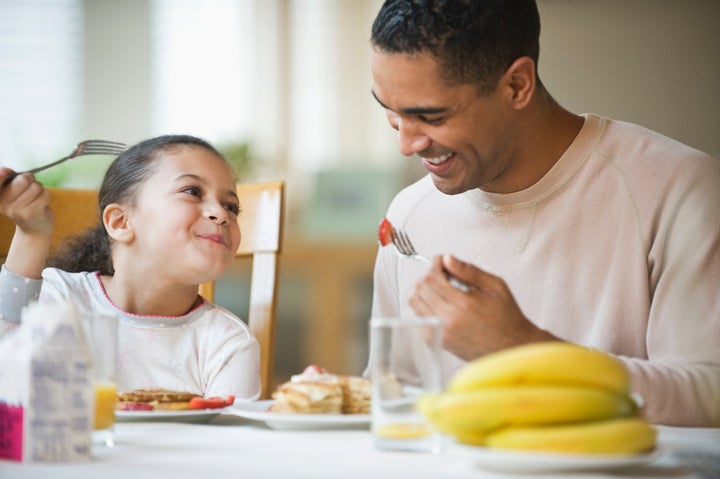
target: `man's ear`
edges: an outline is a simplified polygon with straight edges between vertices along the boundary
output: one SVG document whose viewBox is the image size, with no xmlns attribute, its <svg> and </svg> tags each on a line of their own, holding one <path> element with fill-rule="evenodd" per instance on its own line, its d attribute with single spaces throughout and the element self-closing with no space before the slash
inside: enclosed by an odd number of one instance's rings
<svg viewBox="0 0 720 479">
<path fill-rule="evenodd" d="M 130 222 L 126 209 L 121 205 L 113 203 L 105 207 L 102 217 L 103 223 L 108 234 L 112 240 L 119 242 L 130 242 L 134 237 L 134 231 Z"/>
<path fill-rule="evenodd" d="M 506 71 L 501 81 L 506 85 L 506 90 L 513 109 L 520 110 L 528 106 L 534 94 L 536 88 L 537 78 L 535 70 L 535 62 L 530 57 L 524 56 L 515 60 Z"/>
</svg>

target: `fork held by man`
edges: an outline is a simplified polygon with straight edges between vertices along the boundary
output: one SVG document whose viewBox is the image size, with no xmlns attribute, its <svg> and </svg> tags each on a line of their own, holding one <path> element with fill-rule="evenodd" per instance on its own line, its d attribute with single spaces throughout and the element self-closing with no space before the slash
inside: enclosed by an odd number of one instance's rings
<svg viewBox="0 0 720 479">
<path fill-rule="evenodd" d="M 429 264 L 431 262 L 428 257 L 418 254 L 408 236 L 403 230 L 394 227 L 385 217 L 380 224 L 378 235 L 379 241 L 383 247 L 392 242 L 399 254 L 406 257 L 424 262 Z M 470 286 L 446 272 L 450 284 L 456 288 L 464 292 L 470 291 Z"/>
</svg>

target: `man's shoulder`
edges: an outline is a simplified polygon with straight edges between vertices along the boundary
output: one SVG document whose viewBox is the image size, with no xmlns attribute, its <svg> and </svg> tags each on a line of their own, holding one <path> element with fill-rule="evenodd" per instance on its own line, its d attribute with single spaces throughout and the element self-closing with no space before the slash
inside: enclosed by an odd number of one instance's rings
<svg viewBox="0 0 720 479">
<path fill-rule="evenodd" d="M 633 161 L 645 161 L 674 163 L 678 161 L 697 163 L 699 167 L 708 167 L 715 168 L 719 163 L 708 154 L 702 151 L 653 129 L 634 123 L 606 118 L 602 118 L 598 120 L 604 124 L 603 132 L 596 146 L 597 150 L 603 154 Z"/>
</svg>

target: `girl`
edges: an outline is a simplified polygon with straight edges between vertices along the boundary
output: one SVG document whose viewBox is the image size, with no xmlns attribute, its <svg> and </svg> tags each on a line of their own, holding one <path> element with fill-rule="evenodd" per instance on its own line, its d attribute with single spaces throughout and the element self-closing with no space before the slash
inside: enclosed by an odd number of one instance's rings
<svg viewBox="0 0 720 479">
<path fill-rule="evenodd" d="M 259 345 L 243 322 L 232 313 L 198 296 L 198 284 L 219 278 L 230 265 L 240 242 L 240 233 L 237 218 L 239 208 L 233 171 L 221 155 L 208 143 L 195 137 L 172 135 L 146 140 L 126 150 L 108 168 L 99 191 L 100 223 L 72 242 L 46 267 L 54 216 L 48 205 L 49 193 L 29 174 L 22 174 L 0 189 L 0 211 L 17 225 L 7 259 L 0 273 L 0 333 L 19 323 L 21 307 L 36 299 L 43 302 L 71 299 L 81 311 L 112 313 L 119 317 L 118 336 L 118 391 L 127 391 L 140 388 L 162 388 L 199 394 L 207 397 L 234 395 L 239 398 L 253 399 L 259 396 Z M 12 171 L 6 168 L 0 168 L 0 185 Z"/>
</svg>

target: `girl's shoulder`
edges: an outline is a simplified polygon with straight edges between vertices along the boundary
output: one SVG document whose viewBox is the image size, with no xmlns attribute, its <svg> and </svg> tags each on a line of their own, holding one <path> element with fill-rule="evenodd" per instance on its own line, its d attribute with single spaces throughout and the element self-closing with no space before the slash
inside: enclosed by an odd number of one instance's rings
<svg viewBox="0 0 720 479">
<path fill-rule="evenodd" d="M 53 267 L 49 267 L 44 269 L 42 273 L 43 285 L 43 290 L 47 292 L 54 291 L 58 294 L 65 297 L 71 298 L 77 295 L 86 296 L 91 293 L 94 295 L 99 289 L 98 284 L 97 273 L 93 272 L 69 272 Z"/>
<path fill-rule="evenodd" d="M 248 326 L 244 321 L 231 311 L 210 301 L 205 300 L 205 302 L 198 310 L 198 316 L 195 320 L 195 324 L 206 329 L 229 332 L 233 332 L 250 335 L 250 331 Z"/>
<path fill-rule="evenodd" d="M 86 283 L 89 281 L 94 281 L 97 276 L 97 272 L 69 272 L 53 267 L 48 267 L 43 270 L 42 274 L 43 280 L 48 281 L 60 282 L 70 284 Z"/>
</svg>

